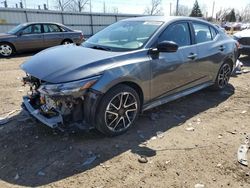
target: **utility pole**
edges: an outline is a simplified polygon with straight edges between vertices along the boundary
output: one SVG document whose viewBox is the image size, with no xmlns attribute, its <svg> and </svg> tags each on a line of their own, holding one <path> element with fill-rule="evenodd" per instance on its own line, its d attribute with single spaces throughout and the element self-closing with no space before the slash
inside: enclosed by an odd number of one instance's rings
<svg viewBox="0 0 250 188">
<path fill-rule="evenodd" d="M 172 3 L 170 1 L 170 17 L 172 14 Z"/>
<path fill-rule="evenodd" d="M 179 6 L 179 0 L 177 0 L 176 5 L 176 16 L 178 16 Z"/>
<path fill-rule="evenodd" d="M 212 19 L 214 14 L 215 1 L 213 1 L 212 14 Z"/>
<path fill-rule="evenodd" d="M 89 0 L 90 12 L 91 14 L 92 12 L 92 0 Z"/>
<path fill-rule="evenodd" d="M 47 0 L 47 11 L 49 8 L 49 0 Z"/>
<path fill-rule="evenodd" d="M 103 13 L 106 13 L 106 4 L 104 0 L 103 3 Z"/>
</svg>

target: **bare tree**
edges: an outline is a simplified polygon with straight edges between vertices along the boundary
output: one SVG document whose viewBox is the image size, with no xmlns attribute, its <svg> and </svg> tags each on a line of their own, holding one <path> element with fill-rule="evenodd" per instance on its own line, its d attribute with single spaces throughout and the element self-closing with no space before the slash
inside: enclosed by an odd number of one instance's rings
<svg viewBox="0 0 250 188">
<path fill-rule="evenodd" d="M 188 8 L 188 6 L 183 5 L 179 5 L 178 11 L 178 15 L 181 16 L 189 16 L 191 11 L 192 10 Z"/>
<path fill-rule="evenodd" d="M 216 13 L 216 20 L 219 21 L 225 21 L 226 16 L 228 15 L 231 10 L 232 9 L 228 8 L 226 9 L 222 9 Z"/>
<path fill-rule="evenodd" d="M 162 0 L 151 0 L 151 5 L 147 7 L 146 6 L 145 13 L 145 14 L 152 15 L 161 15 L 162 13 L 162 8 L 161 6 Z"/>
<path fill-rule="evenodd" d="M 69 5 L 68 9 L 72 11 L 83 12 L 87 5 L 88 8 L 90 5 L 90 0 L 72 0 L 70 4 Z"/>
<path fill-rule="evenodd" d="M 250 20 L 250 4 L 248 4 L 245 8 L 244 10 L 243 8 L 243 10 L 240 14 L 241 17 L 244 22 L 249 22 Z"/>
<path fill-rule="evenodd" d="M 67 9 L 70 5 L 72 1 L 70 0 L 55 0 L 55 6 L 58 10 L 62 11 L 66 11 L 64 10 Z"/>
</svg>

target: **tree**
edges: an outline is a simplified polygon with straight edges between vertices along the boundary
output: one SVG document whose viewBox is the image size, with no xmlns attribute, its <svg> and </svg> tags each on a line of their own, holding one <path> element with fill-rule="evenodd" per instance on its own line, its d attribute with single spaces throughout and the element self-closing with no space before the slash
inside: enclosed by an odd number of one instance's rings
<svg viewBox="0 0 250 188">
<path fill-rule="evenodd" d="M 145 14 L 152 15 L 161 15 L 162 13 L 162 8 L 161 6 L 162 0 L 151 0 L 151 5 L 147 7 L 146 6 L 145 13 Z"/>
<path fill-rule="evenodd" d="M 55 7 L 61 11 L 65 11 L 65 9 L 69 7 L 71 3 L 71 0 L 55 0 Z"/>
<path fill-rule="evenodd" d="M 243 21 L 248 22 L 250 22 L 250 3 L 241 11 L 240 15 Z"/>
<path fill-rule="evenodd" d="M 74 0 L 70 3 L 69 8 L 70 10 L 79 12 L 83 12 L 86 6 L 89 6 L 90 2 L 90 0 Z"/>
<path fill-rule="evenodd" d="M 227 13 L 225 20 L 226 18 L 226 21 L 232 22 L 236 22 L 236 18 L 235 11 L 233 8 L 229 13 L 228 15 Z"/>
<path fill-rule="evenodd" d="M 191 12 L 190 17 L 203 17 L 203 15 L 200 8 L 197 0 L 196 0 L 194 4 L 193 8 Z"/>
<path fill-rule="evenodd" d="M 179 5 L 178 11 L 178 15 L 181 16 L 188 16 L 189 15 L 191 10 L 187 7 L 189 6 L 181 5 Z"/>
</svg>

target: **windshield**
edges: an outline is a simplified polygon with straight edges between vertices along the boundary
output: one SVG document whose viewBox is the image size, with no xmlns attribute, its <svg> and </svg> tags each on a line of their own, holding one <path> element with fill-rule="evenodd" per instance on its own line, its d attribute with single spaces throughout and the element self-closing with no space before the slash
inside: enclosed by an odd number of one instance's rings
<svg viewBox="0 0 250 188">
<path fill-rule="evenodd" d="M 125 51 L 138 49 L 144 46 L 149 39 L 154 33 L 162 24 L 162 22 L 150 21 L 121 21 L 114 24 L 113 24 L 101 31 L 96 34 L 83 43 L 83 46 L 102 50 L 121 51 Z"/>
<path fill-rule="evenodd" d="M 19 25 L 15 27 L 6 33 L 11 34 L 15 34 L 21 29 L 25 26 L 27 25 L 25 24 L 19 24 Z"/>
</svg>

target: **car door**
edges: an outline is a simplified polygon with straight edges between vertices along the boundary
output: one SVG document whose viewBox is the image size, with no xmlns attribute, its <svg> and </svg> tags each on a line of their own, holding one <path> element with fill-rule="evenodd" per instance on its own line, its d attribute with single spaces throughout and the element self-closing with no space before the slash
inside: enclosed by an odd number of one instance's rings
<svg viewBox="0 0 250 188">
<path fill-rule="evenodd" d="M 224 52 L 225 46 L 222 42 L 217 36 L 218 35 L 218 31 L 214 28 L 207 24 L 199 22 L 193 22 L 192 25 L 193 25 L 195 40 L 197 47 L 197 53 L 198 57 L 196 61 L 198 62 L 197 65 L 197 69 L 199 69 L 199 71 L 203 72 L 206 77 L 207 80 L 212 80 L 216 71 L 216 75 L 217 73 L 218 66 L 223 60 L 224 56 Z"/>
<path fill-rule="evenodd" d="M 151 83 L 151 97 L 154 98 L 172 94 L 179 91 L 183 90 L 198 84 L 202 82 L 203 75 L 196 69 L 197 64 L 196 60 L 197 56 L 197 49 L 195 45 L 192 45 L 191 28 L 189 22 L 177 22 L 168 26 L 159 37 L 158 42 L 159 43 L 163 41 L 172 41 L 178 44 L 179 48 L 176 52 L 170 53 L 160 52 L 156 58 L 152 56 L 151 65 L 152 76 Z"/>
<path fill-rule="evenodd" d="M 45 45 L 46 47 L 50 47 L 58 45 L 60 45 L 63 40 L 63 33 L 61 29 L 58 25 L 54 24 L 43 24 L 44 32 L 44 37 Z"/>
<path fill-rule="evenodd" d="M 18 36 L 17 40 L 15 44 L 20 51 L 29 50 L 33 50 L 42 49 L 44 46 L 44 40 L 42 31 L 42 27 L 41 24 L 33 24 L 26 27 L 21 31 L 20 32 Z"/>
</svg>

